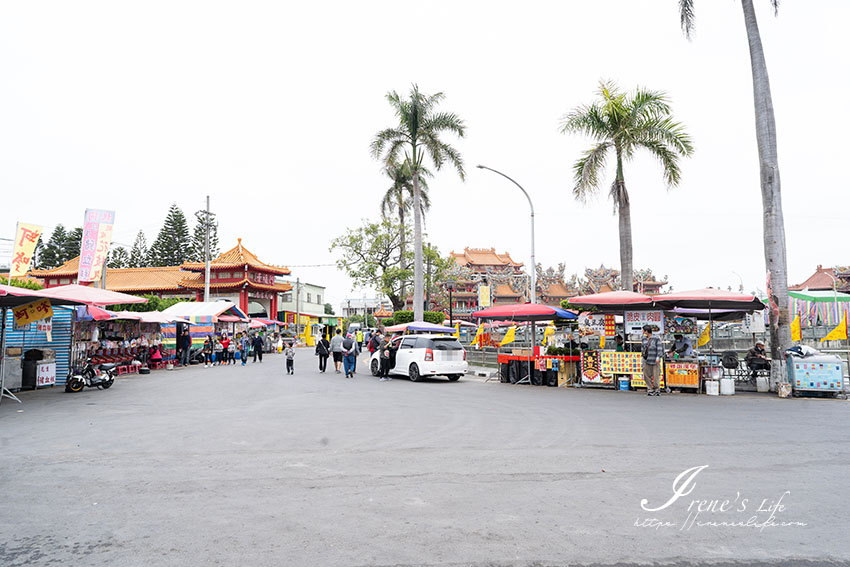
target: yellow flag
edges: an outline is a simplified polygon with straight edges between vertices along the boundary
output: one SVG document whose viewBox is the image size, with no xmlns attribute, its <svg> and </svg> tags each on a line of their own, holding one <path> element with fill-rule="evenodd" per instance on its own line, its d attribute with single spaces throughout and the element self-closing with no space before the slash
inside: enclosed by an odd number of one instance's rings
<svg viewBox="0 0 850 567">
<path fill-rule="evenodd" d="M 704 329 L 700 335 L 697 342 L 697 347 L 702 347 L 710 341 L 710 323 Z"/>
<path fill-rule="evenodd" d="M 35 225 L 23 223 L 18 223 L 17 226 L 10 271 L 10 278 L 26 275 L 29 268 L 35 248 L 42 232 L 42 227 Z"/>
<path fill-rule="evenodd" d="M 479 326 L 473 339 L 471 344 L 478 346 L 480 346 L 479 342 L 480 340 L 481 334 L 482 336 L 483 325 L 479 325 Z"/>
<path fill-rule="evenodd" d="M 605 336 L 604 334 L 600 337 L 599 348 L 602 349 L 605 347 Z"/>
<path fill-rule="evenodd" d="M 800 316 L 801 315 L 797 314 L 791 324 L 791 341 L 800 341 L 802 337 Z"/>
<path fill-rule="evenodd" d="M 545 328 L 544 335 L 544 344 L 548 345 L 549 343 L 549 339 L 554 335 L 555 331 L 555 327 L 553 323 L 551 323 Z"/>
<path fill-rule="evenodd" d="M 845 312 L 839 325 L 832 330 L 831 332 L 821 339 L 821 343 L 828 340 L 845 340 L 848 338 L 847 331 L 847 313 Z"/>
<path fill-rule="evenodd" d="M 515 339 L 515 335 L 516 325 L 510 327 L 504 337 L 501 341 L 499 347 L 509 343 L 513 342 Z"/>
<path fill-rule="evenodd" d="M 455 324 L 455 331 L 454 336 L 458 338 L 460 337 L 460 324 L 459 322 Z"/>
</svg>

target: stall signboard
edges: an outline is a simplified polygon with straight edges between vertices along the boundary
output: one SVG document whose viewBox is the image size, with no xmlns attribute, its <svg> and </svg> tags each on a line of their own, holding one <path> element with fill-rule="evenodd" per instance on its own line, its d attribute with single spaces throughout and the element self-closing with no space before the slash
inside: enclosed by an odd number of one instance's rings
<svg viewBox="0 0 850 567">
<path fill-rule="evenodd" d="M 16 234 L 10 267 L 10 277 L 17 277 L 26 275 L 30 265 L 34 251 L 43 230 L 41 226 L 17 222 Z"/>
<path fill-rule="evenodd" d="M 683 363 L 675 362 L 666 364 L 666 373 L 667 385 L 674 387 L 699 388 L 699 366 L 696 362 Z"/>
<path fill-rule="evenodd" d="M 491 303 L 490 285 L 478 285 L 478 307 L 483 308 L 490 307 Z"/>
<path fill-rule="evenodd" d="M 36 374 L 36 387 L 56 385 L 56 363 L 41 363 L 37 365 Z"/>
<path fill-rule="evenodd" d="M 103 266 L 107 257 L 112 238 L 112 233 L 115 217 L 115 212 L 106 210 L 86 209 L 81 244 L 78 277 L 78 282 L 87 282 L 96 281 L 101 278 Z"/>
<path fill-rule="evenodd" d="M 19 327 L 26 326 L 33 322 L 53 316 L 53 311 L 49 299 L 45 299 L 38 300 L 13 308 L 13 316 L 14 324 Z"/>
<path fill-rule="evenodd" d="M 763 313 L 754 313 L 752 314 L 744 314 L 742 322 L 742 331 L 745 333 L 764 333 L 766 329 Z"/>
<path fill-rule="evenodd" d="M 587 350 L 581 352 L 581 375 L 583 383 L 613 385 L 613 376 L 609 375 L 607 376 L 603 375 L 600 369 L 600 351 L 596 351 Z"/>
<path fill-rule="evenodd" d="M 53 320 L 52 316 L 44 319 L 39 320 L 36 324 L 36 331 L 45 333 L 47 342 L 52 342 Z"/>
<path fill-rule="evenodd" d="M 664 321 L 664 328 L 666 333 L 672 335 L 676 334 L 689 335 L 696 335 L 698 332 L 697 322 L 696 318 L 677 316 L 665 316 Z"/>
<path fill-rule="evenodd" d="M 582 313 L 579 317 L 579 325 L 584 327 L 593 334 L 599 336 L 612 336 L 606 334 L 607 329 L 606 322 L 607 315 Z M 613 315 L 610 315 L 611 318 L 613 322 Z"/>
<path fill-rule="evenodd" d="M 625 311 L 625 330 L 627 334 L 641 334 L 643 325 L 649 325 L 654 328 L 653 333 L 664 333 L 664 320 L 663 311 Z"/>
<path fill-rule="evenodd" d="M 607 376 L 616 375 L 629 375 L 642 374 L 641 358 L 641 354 L 637 352 L 626 352 L 602 351 L 600 354 L 600 360 L 599 367 L 602 374 Z"/>
</svg>

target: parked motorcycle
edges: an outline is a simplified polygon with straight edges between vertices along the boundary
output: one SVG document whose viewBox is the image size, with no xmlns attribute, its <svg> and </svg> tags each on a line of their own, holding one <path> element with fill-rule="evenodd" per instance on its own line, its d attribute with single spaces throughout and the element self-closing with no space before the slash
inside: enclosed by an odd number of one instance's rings
<svg viewBox="0 0 850 567">
<path fill-rule="evenodd" d="M 65 392 L 80 392 L 86 387 L 96 387 L 99 389 L 108 389 L 114 383 L 116 370 L 117 365 L 112 363 L 102 364 L 96 366 L 92 363 L 92 359 L 88 358 L 82 370 L 78 372 L 75 371 L 67 380 L 65 388 Z"/>
</svg>

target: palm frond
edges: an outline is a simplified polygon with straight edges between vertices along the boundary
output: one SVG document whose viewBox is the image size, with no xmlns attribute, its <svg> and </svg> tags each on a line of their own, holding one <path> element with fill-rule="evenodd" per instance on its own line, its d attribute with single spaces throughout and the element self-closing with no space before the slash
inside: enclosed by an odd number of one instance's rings
<svg viewBox="0 0 850 567">
<path fill-rule="evenodd" d="M 690 40 L 692 36 L 695 22 L 695 17 L 693 0 L 679 0 L 680 24 L 685 35 Z M 777 2 L 779 0 L 773 0 Z"/>
<path fill-rule="evenodd" d="M 680 171 L 678 163 L 679 156 L 662 143 L 658 141 L 644 141 L 639 144 L 649 151 L 657 158 L 661 165 L 664 179 L 668 189 L 677 186 L 680 181 Z"/>
<path fill-rule="evenodd" d="M 602 139 L 607 135 L 608 128 L 599 106 L 595 103 L 591 105 L 584 105 L 579 107 L 562 117 L 560 125 L 560 133 L 581 133 L 592 137 L 597 140 Z"/>
<path fill-rule="evenodd" d="M 423 125 L 423 129 L 429 130 L 435 133 L 446 131 L 456 134 L 459 138 L 463 138 L 465 134 L 465 123 L 454 113 L 437 113 L 428 117 Z"/>
<path fill-rule="evenodd" d="M 771 0 L 772 8 L 773 6 L 774 10 L 775 16 L 778 15 L 778 11 L 780 0 Z"/>
<path fill-rule="evenodd" d="M 377 133 L 370 145 L 370 151 L 374 158 L 380 159 L 382 151 L 388 144 L 391 145 L 401 141 L 406 141 L 406 133 L 402 130 L 398 128 L 388 128 Z"/>
<path fill-rule="evenodd" d="M 673 121 L 669 118 L 653 119 L 641 125 L 636 143 L 641 143 L 647 141 L 661 142 L 677 154 L 684 156 L 691 156 L 694 150 L 692 140 L 690 136 L 684 129 L 683 125 Z"/>
<path fill-rule="evenodd" d="M 669 115 L 671 110 L 668 99 L 665 93 L 658 91 L 651 91 L 637 87 L 629 106 L 629 122 L 633 123 L 658 117 Z"/>
<path fill-rule="evenodd" d="M 612 143 L 608 141 L 603 141 L 583 154 L 581 158 L 574 163 L 573 168 L 575 184 L 573 191 L 575 198 L 580 201 L 586 202 L 590 196 L 598 190 L 599 180 L 599 174 L 604 168 L 606 162 L 608 150 L 612 147 Z"/>
</svg>

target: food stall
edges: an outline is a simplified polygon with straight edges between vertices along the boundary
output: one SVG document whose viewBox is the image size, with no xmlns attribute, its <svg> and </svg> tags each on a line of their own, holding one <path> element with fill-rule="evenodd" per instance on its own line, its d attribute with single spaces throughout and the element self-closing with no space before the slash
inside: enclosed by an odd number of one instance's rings
<svg viewBox="0 0 850 567">
<path fill-rule="evenodd" d="M 517 384 L 548 385 L 556 386 L 563 381 L 562 377 L 567 375 L 569 365 L 580 361 L 579 356 L 550 356 L 542 353 L 537 341 L 536 323 L 558 320 L 575 320 L 577 315 L 561 308 L 538 304 L 527 303 L 496 306 L 472 313 L 472 317 L 482 320 L 498 320 L 516 322 L 527 322 L 530 326 L 531 347 L 520 351 L 512 350 L 511 354 L 499 353 L 498 358 L 502 380 Z"/>
<path fill-rule="evenodd" d="M 671 357 L 668 350 L 665 362 L 664 380 L 667 388 L 674 388 L 692 390 L 699 392 L 701 387 L 700 370 L 698 358 L 695 352 L 689 356 L 682 356 L 675 352 Z M 696 347 L 698 336 L 698 327 L 696 317 L 687 317 L 679 315 L 665 314 L 664 321 L 665 334 L 673 344 L 675 335 L 680 335 L 691 345 L 692 349 Z"/>
</svg>

